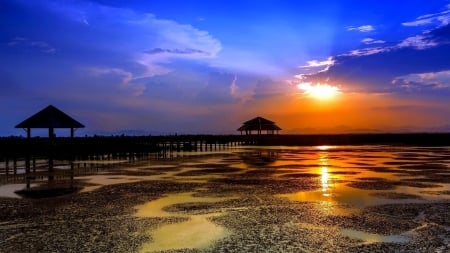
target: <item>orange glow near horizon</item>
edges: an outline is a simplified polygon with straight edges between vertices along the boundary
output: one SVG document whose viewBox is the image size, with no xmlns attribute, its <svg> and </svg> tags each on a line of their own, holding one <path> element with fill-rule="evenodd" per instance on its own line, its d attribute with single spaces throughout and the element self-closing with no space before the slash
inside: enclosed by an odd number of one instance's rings
<svg viewBox="0 0 450 253">
<path fill-rule="evenodd" d="M 443 126 L 448 125 L 448 119 L 439 116 L 444 112 L 450 113 L 447 101 L 434 100 L 430 101 L 417 98 L 401 96 L 395 93 L 372 93 L 352 90 L 359 86 L 352 83 L 346 83 L 343 91 L 329 99 L 319 99 L 305 94 L 299 89 L 297 84 L 289 87 L 285 94 L 276 96 L 262 98 L 258 100 L 250 101 L 243 107 L 235 107 L 245 114 L 245 118 L 261 114 L 274 121 L 283 129 L 280 133 L 287 134 L 326 134 L 359 133 L 397 132 L 416 131 L 426 131 L 434 126 Z"/>
<path fill-rule="evenodd" d="M 303 91 L 304 94 L 309 96 L 315 98 L 323 100 L 325 99 L 329 99 L 335 96 L 339 93 L 341 92 L 339 88 L 338 87 L 327 84 L 318 83 L 314 85 L 308 82 L 304 82 L 297 85 L 297 88 Z"/>
</svg>

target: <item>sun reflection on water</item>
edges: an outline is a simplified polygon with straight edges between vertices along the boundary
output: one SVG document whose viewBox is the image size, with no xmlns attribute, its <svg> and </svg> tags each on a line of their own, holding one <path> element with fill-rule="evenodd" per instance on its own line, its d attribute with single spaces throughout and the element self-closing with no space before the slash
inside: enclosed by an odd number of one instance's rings
<svg viewBox="0 0 450 253">
<path fill-rule="evenodd" d="M 334 146 L 324 145 L 319 145 L 321 146 L 316 146 L 317 149 L 325 151 L 326 150 L 328 150 L 334 148 Z"/>
<path fill-rule="evenodd" d="M 320 176 L 321 181 L 322 191 L 322 195 L 325 197 L 329 197 L 332 195 L 329 193 L 330 183 L 330 176 L 328 172 L 328 156 L 326 152 L 321 152 L 319 155 L 320 168 L 320 172 L 321 178 Z"/>
<path fill-rule="evenodd" d="M 321 175 L 322 193 L 323 193 L 322 195 L 326 197 L 329 197 L 330 195 L 328 192 L 329 185 L 328 181 L 329 179 L 328 168 L 326 167 L 322 167 L 321 170 Z"/>
</svg>

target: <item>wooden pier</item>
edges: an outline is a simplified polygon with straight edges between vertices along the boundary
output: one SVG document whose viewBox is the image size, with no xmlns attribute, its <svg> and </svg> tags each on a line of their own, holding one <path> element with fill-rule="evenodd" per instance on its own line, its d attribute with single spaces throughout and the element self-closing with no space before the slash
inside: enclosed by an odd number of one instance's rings
<svg viewBox="0 0 450 253">
<path fill-rule="evenodd" d="M 185 152 L 213 152 L 244 145 L 310 146 L 329 145 L 404 145 L 427 146 L 450 146 L 450 133 L 425 134 L 354 134 L 332 135 L 182 135 L 160 136 L 102 136 L 67 138 L 19 138 L 15 137 L 7 138 L 0 138 L 0 184 L 15 182 L 24 182 L 28 185 L 33 182 L 50 181 L 61 178 L 72 178 L 80 173 L 88 174 L 112 168 L 118 164 L 110 161 L 124 161 L 130 163 L 140 160 L 149 159 L 172 159 Z"/>
<path fill-rule="evenodd" d="M 173 136 L 141 136 L 137 137 L 131 136 L 102 136 L 71 138 L 0 138 L 0 184 L 7 183 L 26 183 L 28 188 L 33 182 L 50 182 L 60 179 L 73 179 L 74 176 L 90 174 L 94 174 L 99 171 L 110 169 L 120 164 L 118 161 L 130 163 L 147 159 L 172 159 L 186 152 L 207 152 L 218 151 L 246 144 L 254 143 L 253 140 L 241 136 L 225 135 L 218 136 L 208 135 L 175 135 Z"/>
</svg>

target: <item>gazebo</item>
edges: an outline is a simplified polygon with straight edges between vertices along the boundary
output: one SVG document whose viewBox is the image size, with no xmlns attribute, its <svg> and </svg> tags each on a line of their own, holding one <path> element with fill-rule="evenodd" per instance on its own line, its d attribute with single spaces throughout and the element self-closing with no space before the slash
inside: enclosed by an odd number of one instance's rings
<svg viewBox="0 0 450 253">
<path fill-rule="evenodd" d="M 251 135 L 253 131 L 257 131 L 257 135 L 261 135 L 264 130 L 268 134 L 275 134 L 275 131 L 278 135 L 279 131 L 279 130 L 283 130 L 275 124 L 275 122 L 269 120 L 261 117 L 257 117 L 255 118 L 250 120 L 243 123 L 241 127 L 236 130 L 240 131 L 242 135 L 244 131 L 246 135 Z"/>
<path fill-rule="evenodd" d="M 66 128 L 70 129 L 70 136 L 74 138 L 74 133 L 75 129 L 80 128 L 84 128 L 84 125 L 72 118 L 68 115 L 52 105 L 50 105 L 28 118 L 14 127 L 18 128 L 22 128 L 26 130 L 27 134 L 27 138 L 31 138 L 31 128 L 49 128 L 49 138 L 53 138 L 55 134 L 54 133 L 54 128 Z"/>
<path fill-rule="evenodd" d="M 70 135 L 73 139 L 75 129 L 80 128 L 84 128 L 84 125 L 80 123 L 52 105 L 50 105 L 15 126 L 17 128 L 22 128 L 26 130 L 27 134 L 27 139 L 30 140 L 31 138 L 31 128 L 48 128 L 48 133 L 50 142 L 51 144 L 55 136 L 54 129 L 57 128 L 66 128 L 70 129 Z M 52 149 L 55 148 L 50 145 L 48 152 L 48 170 L 49 175 L 48 177 L 50 183 L 54 178 L 53 174 L 54 170 L 53 165 L 53 153 Z M 26 157 L 25 165 L 27 185 L 27 189 L 31 188 L 30 187 L 30 158 L 31 154 L 29 151 Z M 73 180 L 73 167 L 71 164 L 71 183 Z"/>
</svg>

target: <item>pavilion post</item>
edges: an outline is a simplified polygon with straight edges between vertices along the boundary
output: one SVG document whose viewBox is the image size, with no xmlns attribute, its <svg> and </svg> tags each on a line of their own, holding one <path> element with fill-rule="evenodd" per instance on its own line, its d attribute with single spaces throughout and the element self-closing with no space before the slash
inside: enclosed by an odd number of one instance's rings
<svg viewBox="0 0 450 253">
<path fill-rule="evenodd" d="M 53 140 L 54 136 L 55 138 L 54 128 L 50 127 L 49 130 L 49 139 Z"/>
<path fill-rule="evenodd" d="M 25 172 L 26 188 L 27 190 L 30 189 L 30 169 L 31 149 L 30 147 L 31 143 L 31 128 L 27 128 L 27 142 L 25 162 Z"/>
</svg>

